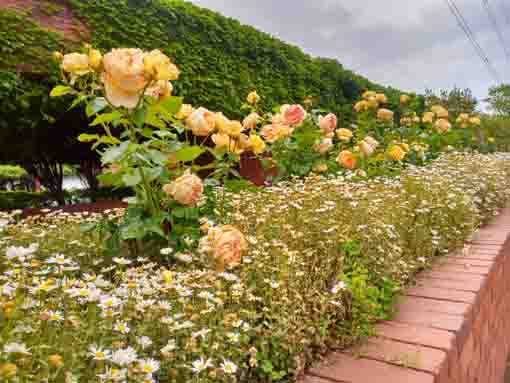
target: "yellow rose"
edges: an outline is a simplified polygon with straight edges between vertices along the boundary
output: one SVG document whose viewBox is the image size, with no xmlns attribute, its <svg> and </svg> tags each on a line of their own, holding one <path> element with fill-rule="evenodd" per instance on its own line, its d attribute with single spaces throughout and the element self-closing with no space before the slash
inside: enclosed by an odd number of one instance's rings
<svg viewBox="0 0 510 383">
<path fill-rule="evenodd" d="M 343 128 L 336 130 L 336 133 L 339 140 L 344 142 L 348 142 L 352 139 L 353 135 L 353 133 L 351 130 Z"/>
<path fill-rule="evenodd" d="M 493 137 L 489 137 L 488 139 L 488 143 L 492 143 L 491 144 L 495 143 L 495 138 Z"/>
<path fill-rule="evenodd" d="M 394 145 L 388 152 L 388 156 L 391 160 L 396 161 L 402 161 L 406 154 L 406 153 L 400 146 Z"/>
<path fill-rule="evenodd" d="M 368 105 L 367 101 L 363 100 L 358 102 L 357 102 L 354 106 L 355 111 L 359 113 L 364 111 L 368 110 Z"/>
<path fill-rule="evenodd" d="M 379 107 L 379 103 L 376 98 L 375 96 L 367 99 L 366 104 L 367 102 L 367 108 L 370 109 L 377 109 Z"/>
<path fill-rule="evenodd" d="M 79 53 L 71 53 L 63 56 L 63 59 L 61 65 L 62 70 L 76 77 L 81 76 L 90 72 L 91 72 L 91 69 L 88 55 Z"/>
<path fill-rule="evenodd" d="M 214 114 L 215 120 L 215 126 L 219 133 L 226 134 L 228 134 L 229 125 L 230 121 L 222 112 L 218 112 Z"/>
<path fill-rule="evenodd" d="M 176 114 L 176 118 L 180 120 L 184 120 L 186 119 L 193 113 L 194 109 L 192 105 L 190 104 L 183 104 L 180 109 L 178 113 Z"/>
<path fill-rule="evenodd" d="M 17 373 L 17 368 L 16 364 L 12 363 L 2 363 L 4 364 L 0 364 L 0 377 L 2 378 L 9 379 L 14 377 Z"/>
<path fill-rule="evenodd" d="M 91 68 L 95 70 L 99 69 L 101 65 L 102 61 L 102 55 L 100 51 L 96 49 L 91 49 L 88 54 L 89 63 Z"/>
<path fill-rule="evenodd" d="M 248 104 L 253 105 L 257 104 L 260 100 L 260 97 L 255 90 L 251 92 L 248 95 L 246 101 L 247 99 Z"/>
<path fill-rule="evenodd" d="M 145 94 L 154 98 L 157 100 L 162 100 L 171 96 L 173 89 L 171 82 L 163 80 L 159 80 L 152 86 L 146 89 L 146 90 Z"/>
<path fill-rule="evenodd" d="M 440 119 L 447 119 L 449 116 L 449 112 L 443 106 L 439 105 L 435 105 L 431 107 L 431 111 Z"/>
<path fill-rule="evenodd" d="M 425 112 L 422 119 L 423 123 L 433 123 L 434 119 L 434 113 L 432 112 Z"/>
<path fill-rule="evenodd" d="M 341 152 L 340 152 L 337 158 L 336 159 L 337 163 L 345 168 L 353 170 L 356 166 L 357 161 L 356 157 L 351 151 L 345 150 Z"/>
<path fill-rule="evenodd" d="M 409 95 L 405 94 L 404 94 L 400 96 L 400 104 L 402 105 L 406 105 L 410 102 L 411 98 Z"/>
<path fill-rule="evenodd" d="M 144 53 L 141 49 L 124 48 L 120 49 L 114 49 L 103 57 L 103 72 L 101 78 L 104 85 L 107 98 L 111 104 L 117 107 L 135 108 L 139 101 L 142 92 L 148 83 L 144 71 Z"/>
<path fill-rule="evenodd" d="M 451 125 L 449 121 L 445 119 L 440 119 L 436 121 L 435 125 L 435 129 L 440 133 L 446 133 L 451 129 Z"/>
<path fill-rule="evenodd" d="M 466 113 L 460 113 L 456 121 L 459 124 L 469 121 L 469 115 Z"/>
<path fill-rule="evenodd" d="M 178 68 L 174 65 L 168 57 L 159 50 L 154 50 L 145 55 L 143 62 L 144 64 L 144 70 L 147 76 L 156 80 L 167 80 L 165 81 L 177 80 L 179 76 L 179 72 Z"/>
<path fill-rule="evenodd" d="M 323 173 L 328 171 L 328 165 L 323 163 L 322 163 L 314 166 L 313 171 L 317 173 Z"/>
<path fill-rule="evenodd" d="M 250 114 L 243 120 L 243 127 L 246 129 L 255 129 L 260 119 L 260 116 L 256 113 L 254 112 Z"/>
<path fill-rule="evenodd" d="M 53 51 L 53 56 L 54 60 L 58 62 L 62 62 L 64 57 L 64 56 L 61 52 L 57 51 L 55 51 L 54 53 Z"/>
<path fill-rule="evenodd" d="M 251 146 L 251 150 L 252 150 L 254 154 L 260 154 L 264 152 L 266 145 L 265 143 L 260 136 L 256 135 L 250 135 L 249 140 L 249 142 Z"/>
<path fill-rule="evenodd" d="M 388 101 L 387 97 L 386 95 L 382 93 L 377 93 L 375 97 L 378 102 L 382 104 L 386 104 Z"/>
<path fill-rule="evenodd" d="M 405 152 L 409 152 L 410 148 L 408 144 L 406 143 L 400 143 L 399 145 Z"/>
<path fill-rule="evenodd" d="M 392 122 L 394 118 L 394 114 L 391 110 L 382 108 L 383 109 L 379 109 L 377 113 L 377 118 L 382 121 L 387 122 Z"/>
<path fill-rule="evenodd" d="M 369 90 L 365 91 L 362 95 L 362 99 L 363 98 L 367 100 L 373 97 L 376 97 L 377 93 L 374 91 L 367 91 Z"/>
<path fill-rule="evenodd" d="M 474 117 L 469 118 L 469 123 L 475 126 L 479 126 L 481 125 L 481 121 L 480 117 L 476 116 L 472 116 Z"/>
<path fill-rule="evenodd" d="M 55 368 L 61 368 L 64 364 L 63 357 L 57 354 L 53 354 L 55 355 L 51 355 L 48 357 L 48 361 L 51 366 Z"/>
<path fill-rule="evenodd" d="M 229 121 L 229 123 L 227 125 L 227 134 L 231 136 L 231 137 L 238 138 L 240 135 L 243 128 L 242 124 L 239 121 L 235 120 L 233 121 Z"/>
<path fill-rule="evenodd" d="M 215 128 L 217 119 L 217 115 L 215 113 L 211 112 L 205 108 L 201 107 L 193 111 L 187 119 L 186 122 L 187 127 L 192 130 L 193 134 L 197 136 L 207 136 L 213 132 Z"/>
<path fill-rule="evenodd" d="M 163 186 L 163 192 L 181 204 L 187 206 L 195 206 L 202 195 L 204 187 L 201 179 L 188 171 L 186 173 L 169 184 Z"/>
</svg>

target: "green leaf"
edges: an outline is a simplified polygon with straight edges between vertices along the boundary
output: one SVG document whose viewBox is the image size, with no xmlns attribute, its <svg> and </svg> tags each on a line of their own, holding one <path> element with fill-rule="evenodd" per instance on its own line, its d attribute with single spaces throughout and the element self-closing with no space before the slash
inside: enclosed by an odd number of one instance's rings
<svg viewBox="0 0 510 383">
<path fill-rule="evenodd" d="M 101 159 L 103 164 L 111 163 L 115 162 L 125 153 L 129 146 L 130 142 L 129 141 L 125 141 L 120 144 L 120 145 L 109 148 L 104 152 Z"/>
<path fill-rule="evenodd" d="M 145 175 L 148 182 L 151 182 L 160 177 L 161 174 L 163 170 L 163 167 L 152 167 L 154 168 L 148 167 L 143 167 L 143 170 Z"/>
<path fill-rule="evenodd" d="M 121 112 L 117 111 L 114 111 L 114 112 L 102 114 L 98 115 L 90 125 L 91 126 L 96 126 L 102 124 L 113 122 L 120 119 L 122 116 Z"/>
<path fill-rule="evenodd" d="M 183 98 L 181 97 L 177 97 L 173 96 L 175 97 L 169 97 L 164 100 L 159 104 L 162 109 L 168 113 L 172 114 L 173 115 L 177 114 L 180 110 L 183 102 Z"/>
<path fill-rule="evenodd" d="M 50 97 L 59 97 L 68 94 L 75 93 L 75 90 L 72 88 L 68 86 L 66 86 L 58 85 L 52 89 L 50 93 Z"/>
<path fill-rule="evenodd" d="M 198 146 L 188 146 L 179 150 L 175 153 L 176 157 L 177 160 L 183 162 L 190 162 L 194 160 L 200 156 L 206 150 Z"/>
<path fill-rule="evenodd" d="M 127 187 L 132 187 L 138 185 L 142 180 L 142 178 L 139 170 L 135 169 L 123 175 L 122 180 Z"/>
<path fill-rule="evenodd" d="M 91 117 L 93 115 L 98 113 L 104 109 L 108 106 L 108 103 L 104 97 L 98 97 L 91 101 L 91 102 L 87 103 L 86 109 L 86 113 L 87 117 Z"/>
<path fill-rule="evenodd" d="M 148 114 L 146 117 L 145 123 L 148 125 L 155 127 L 159 129 L 165 129 L 166 127 L 165 123 L 158 117 L 154 114 Z"/>
<path fill-rule="evenodd" d="M 86 143 L 96 141 L 100 139 L 100 136 L 97 134 L 89 134 L 83 133 L 78 136 L 78 141 Z"/>
<path fill-rule="evenodd" d="M 99 145 L 104 144 L 115 144 L 113 145 L 119 144 L 122 142 L 121 141 L 115 137 L 111 136 L 103 135 L 102 137 L 101 135 L 99 139 L 92 147 L 93 150 L 97 148 Z"/>
<path fill-rule="evenodd" d="M 134 115 L 133 118 L 135 124 L 138 128 L 142 128 L 145 124 L 145 121 L 147 112 L 146 108 L 143 107 L 136 110 Z"/>
</svg>

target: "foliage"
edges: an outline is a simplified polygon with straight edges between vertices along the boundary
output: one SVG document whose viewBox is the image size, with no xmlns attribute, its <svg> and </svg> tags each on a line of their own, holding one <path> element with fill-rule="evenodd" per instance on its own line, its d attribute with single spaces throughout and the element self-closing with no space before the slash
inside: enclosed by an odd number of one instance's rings
<svg viewBox="0 0 510 383">
<path fill-rule="evenodd" d="M 444 107 L 452 113 L 452 117 L 456 119 L 460 113 L 466 113 L 470 114 L 475 112 L 478 101 L 474 96 L 469 88 L 462 89 L 455 87 L 449 90 L 445 89 L 441 89 L 438 94 L 429 89 L 426 90 L 425 95 L 425 100 L 428 106 L 436 105 L 440 105 Z"/>
<path fill-rule="evenodd" d="M 315 176 L 262 190 L 227 193 L 232 209 L 225 218 L 247 234 L 250 247 L 240 266 L 226 271 L 211 271 L 208 254 L 194 253 L 191 258 L 175 254 L 175 262 L 166 268 L 145 258 L 108 257 L 104 242 L 97 236 L 84 235 L 79 229 L 80 224 L 102 220 L 100 215 L 65 214 L 31 218 L 16 223 L 16 218 L 6 214 L 0 219 L 12 221 L 0 235 L 0 251 L 7 255 L 0 258 L 0 286 L 3 293 L 0 303 L 0 346 L 4 351 L 0 356 L 3 373 L 8 362 L 15 365 L 14 375 L 3 375 L 3 381 L 24 383 L 49 380 L 56 382 L 75 381 L 100 382 L 99 374 L 127 374 L 130 381 L 142 381 L 143 366 L 157 382 L 269 382 L 293 380 L 315 357 L 330 347 L 345 347 L 369 334 L 374 320 L 390 316 L 395 295 L 420 270 L 428 266 L 439 256 L 461 245 L 477 226 L 494 215 L 510 198 L 510 157 L 506 155 L 453 154 L 444 156 L 427 166 L 405 169 L 399 177 L 379 177 L 362 181 L 343 176 L 335 177 Z M 109 212 L 110 221 L 120 219 L 123 211 Z M 23 354 L 24 345 L 30 354 Z"/>
<path fill-rule="evenodd" d="M 13 165 L 0 165 L 0 179 L 18 179 L 23 177 L 27 175 L 27 174 L 26 170 L 19 166 Z"/>
<path fill-rule="evenodd" d="M 0 191 L 0 210 L 6 210 L 23 209 L 29 207 L 35 207 L 33 208 L 49 206 L 54 200 L 50 193 L 43 192 L 39 192 L 11 191 Z"/>
<path fill-rule="evenodd" d="M 489 97 L 484 101 L 488 103 L 490 109 L 494 112 L 499 116 L 503 117 L 508 118 L 510 117 L 510 84 L 503 84 L 498 86 L 494 86 L 489 89 Z"/>
</svg>

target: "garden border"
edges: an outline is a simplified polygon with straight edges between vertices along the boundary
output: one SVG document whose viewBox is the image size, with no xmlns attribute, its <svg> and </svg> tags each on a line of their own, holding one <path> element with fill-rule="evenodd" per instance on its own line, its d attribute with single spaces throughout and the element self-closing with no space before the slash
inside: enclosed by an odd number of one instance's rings
<svg viewBox="0 0 510 383">
<path fill-rule="evenodd" d="M 510 271 L 510 208 L 504 208 L 498 216 L 472 236 L 463 250 L 456 251 L 440 260 L 431 269 L 420 274 L 414 287 L 408 289 L 398 306 L 398 312 L 394 320 L 376 325 L 377 337 L 369 339 L 365 344 L 348 350 L 330 353 L 323 362 L 309 370 L 302 383 L 465 383 L 475 382 L 492 383 L 503 383 L 507 358 L 510 348 Z"/>
</svg>

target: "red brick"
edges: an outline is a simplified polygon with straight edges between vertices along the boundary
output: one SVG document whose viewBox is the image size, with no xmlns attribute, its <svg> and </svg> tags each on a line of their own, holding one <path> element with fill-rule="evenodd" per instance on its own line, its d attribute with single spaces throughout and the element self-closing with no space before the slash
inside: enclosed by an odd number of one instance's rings
<svg viewBox="0 0 510 383">
<path fill-rule="evenodd" d="M 309 370 L 312 375 L 338 382 L 359 383 L 434 383 L 434 375 L 399 367 L 386 363 L 362 358 L 358 359 L 348 355 L 339 353 L 335 353 L 330 356 L 330 364 Z"/>
<path fill-rule="evenodd" d="M 476 281 L 482 283 L 487 277 L 483 275 L 474 274 L 470 273 L 460 273 L 440 271 L 426 271 L 421 274 L 422 277 L 429 278 L 433 278 L 450 280 L 457 281 Z"/>
<path fill-rule="evenodd" d="M 412 344 L 430 347 L 445 350 L 451 349 L 455 339 L 454 333 L 447 331 L 413 325 L 394 322 L 385 322 L 376 326 L 376 332 L 379 337 L 385 338 Z"/>
<path fill-rule="evenodd" d="M 462 327 L 464 318 L 462 316 L 425 312 L 415 312 L 405 311 L 399 313 L 395 316 L 394 321 L 402 323 L 420 325 L 430 327 L 437 329 L 446 330 L 454 332 L 459 331 Z"/>
<path fill-rule="evenodd" d="M 452 290 L 464 291 L 473 292 L 478 292 L 481 288 L 483 284 L 484 280 L 463 280 L 465 281 L 445 279 L 431 278 L 419 277 L 416 282 L 416 286 L 436 287 L 449 289 Z"/>
<path fill-rule="evenodd" d="M 467 313 L 470 307 L 469 304 L 458 302 L 451 302 L 426 298 L 410 297 L 404 297 L 400 303 L 396 306 L 399 312 L 403 312 L 407 311 L 411 312 L 434 313 L 441 313 L 461 316 Z"/>
<path fill-rule="evenodd" d="M 429 298 L 437 300 L 441 300 L 466 303 L 470 304 L 474 303 L 476 298 L 476 294 L 469 292 L 450 289 L 435 287 L 420 286 L 416 286 L 411 288 L 406 291 L 406 295 L 416 297 Z"/>
<path fill-rule="evenodd" d="M 308 375 L 298 380 L 298 383 L 326 383 L 339 382 L 337 381 L 330 380 L 328 379 L 324 379 L 317 377 L 309 375 Z M 343 383 L 345 382 L 340 382 Z"/>
<path fill-rule="evenodd" d="M 379 338 L 381 339 L 371 339 L 366 343 L 351 350 L 351 353 L 355 356 L 359 355 L 364 358 L 372 359 L 410 368 L 421 371 L 435 374 L 439 373 L 446 360 L 446 352 L 432 348 Z"/>
<path fill-rule="evenodd" d="M 430 271 L 437 272 L 442 272 L 465 273 L 470 274 L 487 275 L 492 267 L 468 266 L 467 264 L 463 265 L 445 264 L 440 264 L 433 267 Z"/>
</svg>

